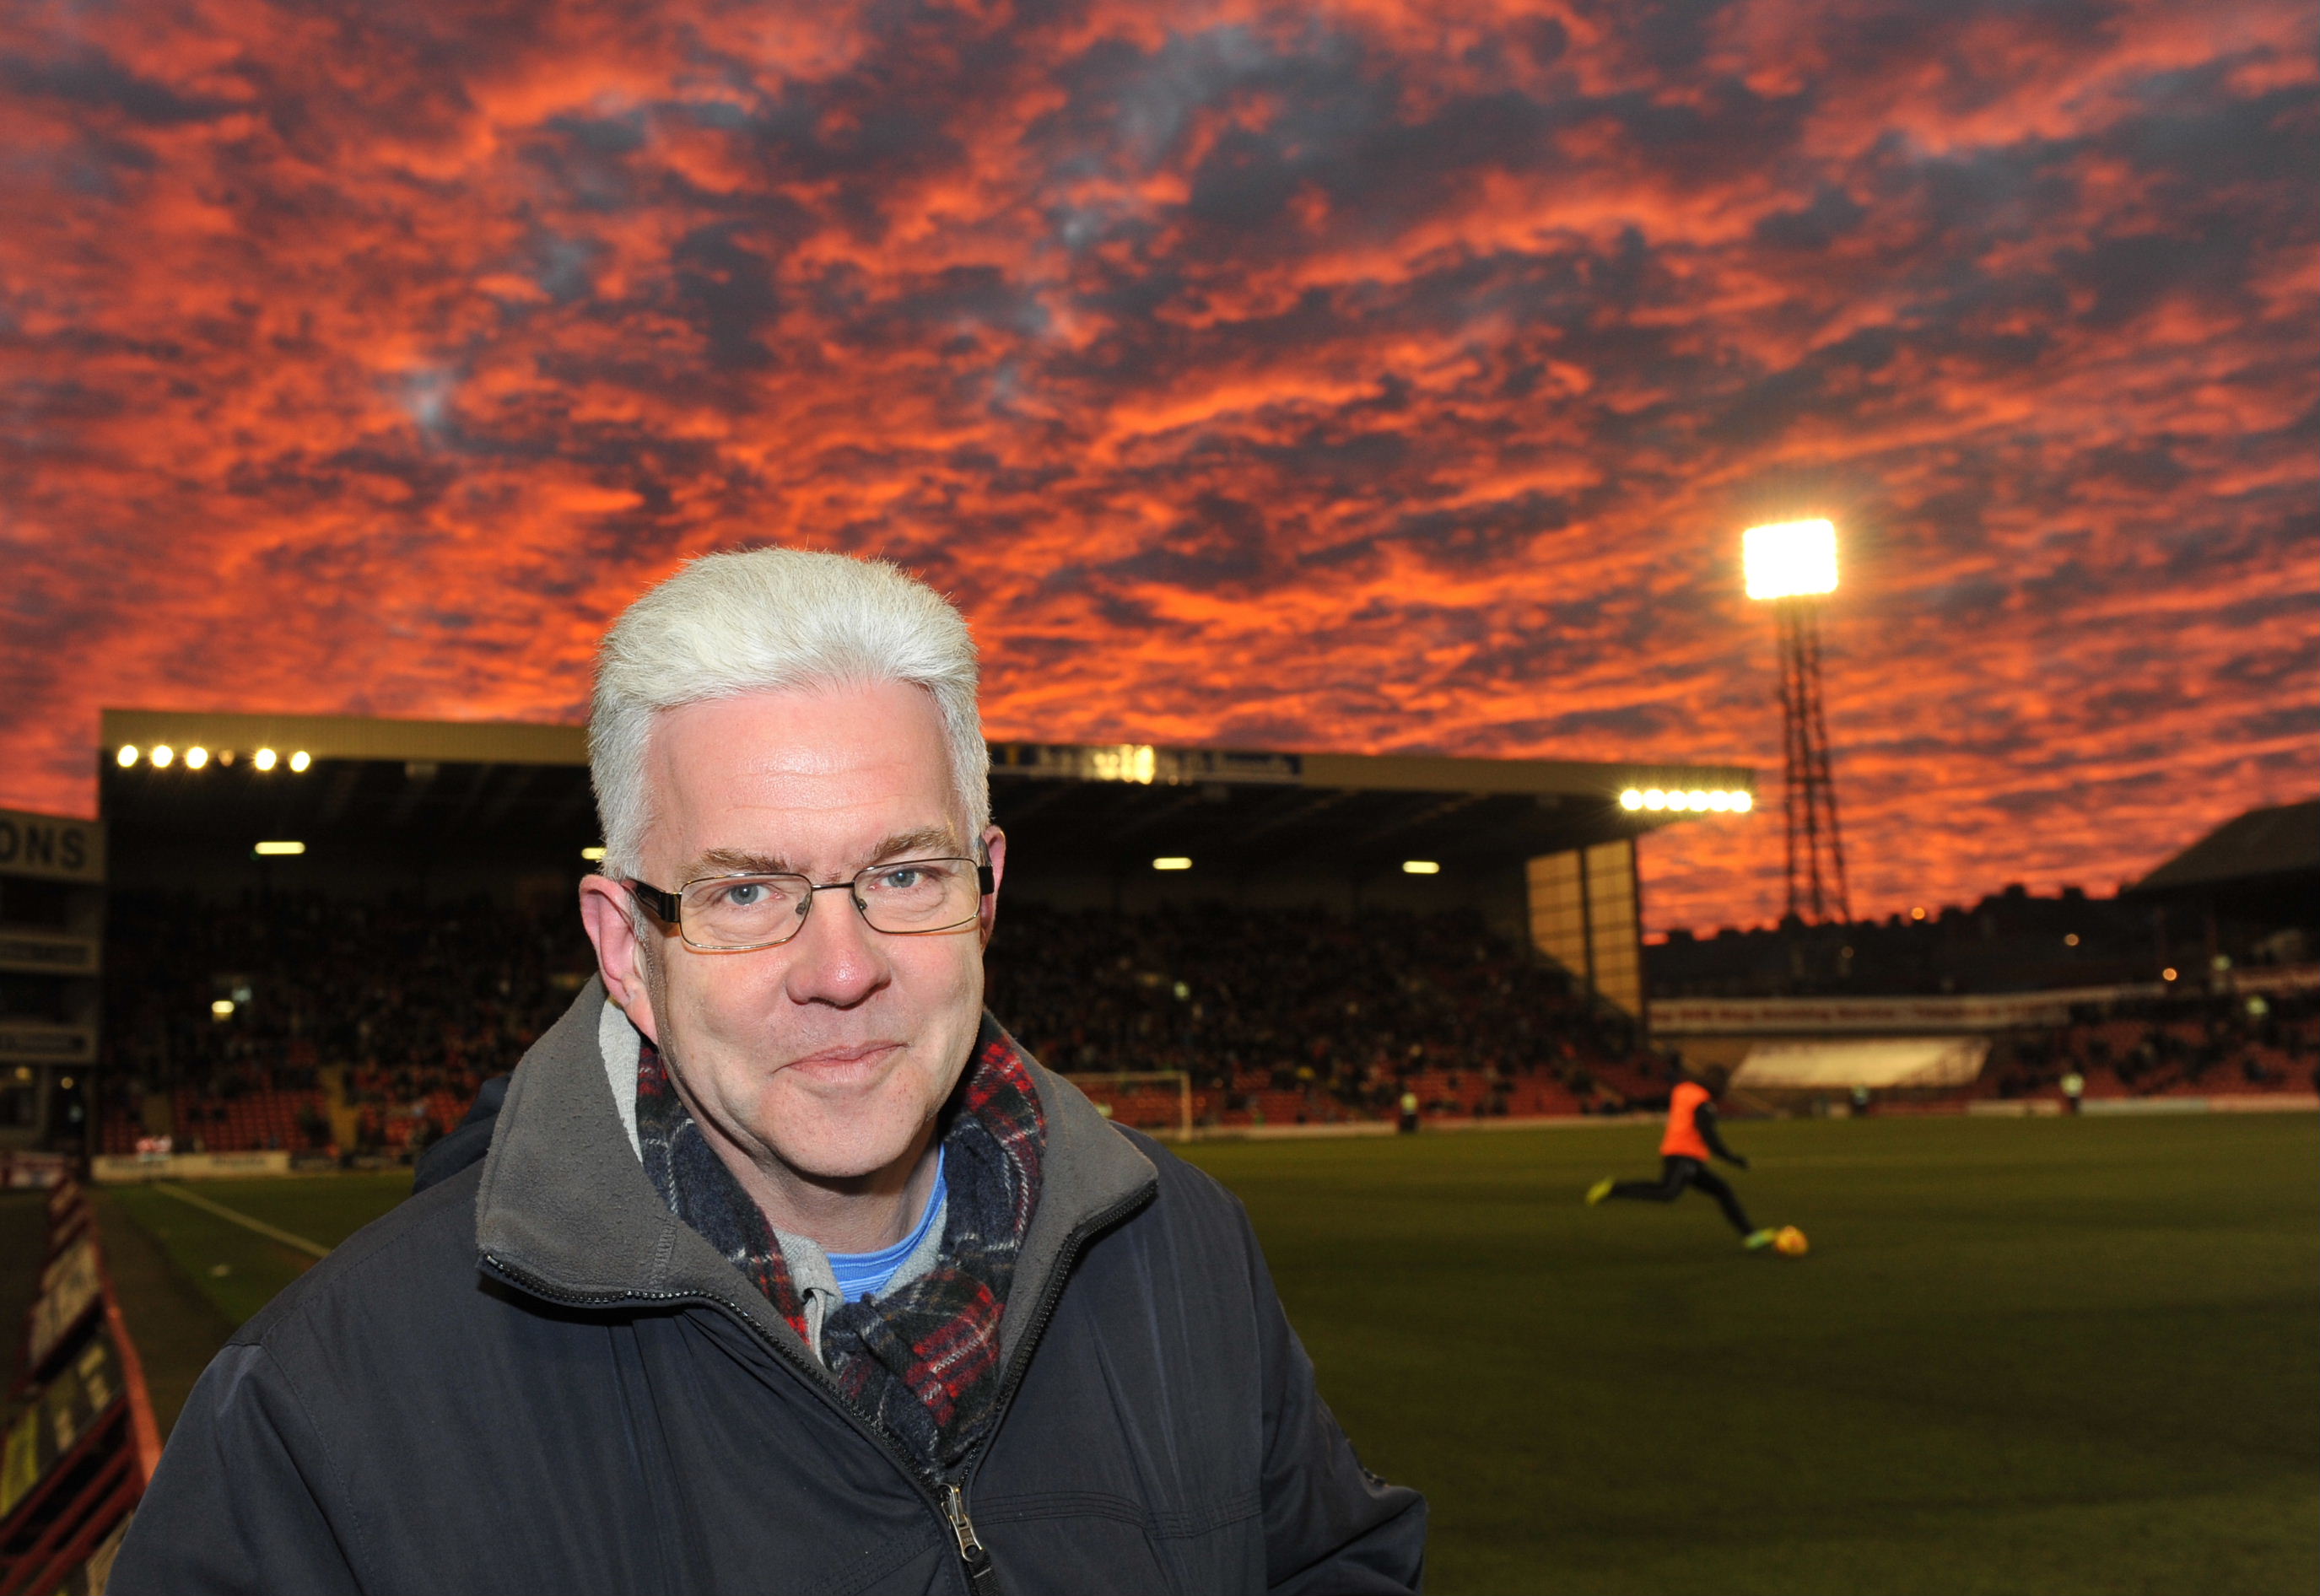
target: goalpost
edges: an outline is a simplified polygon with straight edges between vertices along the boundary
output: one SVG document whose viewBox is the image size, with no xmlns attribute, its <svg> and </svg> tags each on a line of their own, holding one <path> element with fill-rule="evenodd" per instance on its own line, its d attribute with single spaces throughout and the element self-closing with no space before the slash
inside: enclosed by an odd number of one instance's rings
<svg viewBox="0 0 2320 1596">
<path fill-rule="evenodd" d="M 1089 1095 L 1107 1118 L 1116 1118 L 1136 1129 L 1189 1140 L 1193 1131 L 1193 1101 L 1191 1079 L 1187 1071 L 1175 1071 L 1074 1073 L 1066 1077 Z M 1155 1096 L 1169 1103 L 1173 1124 L 1150 1122 L 1156 1107 Z M 1120 1115 L 1119 1100 L 1132 1096 L 1142 1098 L 1133 1112 Z"/>
</svg>

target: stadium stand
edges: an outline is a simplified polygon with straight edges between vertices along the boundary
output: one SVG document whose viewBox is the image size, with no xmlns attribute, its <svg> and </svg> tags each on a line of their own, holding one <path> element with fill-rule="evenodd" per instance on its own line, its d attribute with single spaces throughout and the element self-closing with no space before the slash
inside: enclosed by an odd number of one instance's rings
<svg viewBox="0 0 2320 1596">
<path fill-rule="evenodd" d="M 400 1152 L 456 1123 L 481 1078 L 507 1069 L 564 1008 L 593 966 L 587 945 L 569 914 L 550 920 L 480 898 L 450 905 L 300 895 L 217 904 L 184 894 L 115 895 L 109 927 L 104 1150 L 127 1153 L 147 1134 L 168 1134 L 179 1150 L 298 1149 L 346 1142 L 331 1110 L 348 1115 L 352 1146 Z"/>
<path fill-rule="evenodd" d="M 1665 1096 L 1665 1066 L 1636 1046 L 1627 1021 L 1575 996 L 1563 973 L 1470 913 L 1379 915 L 1358 921 L 1320 911 L 1234 909 L 1214 904 L 1134 914 L 1010 904 L 990 957 L 990 1004 L 1045 1061 L 1071 1073 L 1183 1071 L 1192 1079 L 1194 1120 L 1205 1125 L 1319 1123 L 1383 1117 L 1406 1089 L 1417 1091 L 1430 1115 L 1506 1117 L 1610 1111 Z M 449 905 L 302 895 L 221 905 L 170 894 L 116 897 L 110 929 L 104 1150 L 122 1154 L 162 1133 L 181 1151 L 324 1148 L 406 1156 L 458 1122 L 481 1078 L 510 1068 L 588 976 L 592 954 L 568 914 L 539 915 L 480 898 Z M 1177 1122 L 1178 1095 L 1164 1084 L 1098 1091 L 1122 1121 L 1160 1129 Z"/>
<path fill-rule="evenodd" d="M 2086 1081 L 2086 1095 L 2094 1099 L 2310 1092 L 2320 1086 L 2320 1000 L 2308 993 L 2264 1001 L 2257 1011 L 2237 997 L 2193 996 L 2131 1005 L 2098 1018 L 2089 1015 L 2057 1030 L 2000 1038 L 1973 1093 L 1980 1097 L 2016 1098 L 2053 1093 L 2062 1076 L 2075 1068 Z"/>
<path fill-rule="evenodd" d="M 1120 1121 L 1155 1130 L 1175 1127 L 1183 1107 L 1167 1082 L 1108 1083 L 1110 1074 L 1180 1072 L 1189 1079 L 1196 1127 L 1325 1125 L 1389 1118 L 1404 1091 L 1415 1091 L 1428 1119 L 1510 1119 L 1615 1112 L 1663 1102 L 1671 1075 L 1665 1056 L 1638 1045 L 1626 1018 L 1576 995 L 1566 974 L 1472 912 L 1345 914 L 1201 904 L 1130 913 L 1010 902 L 989 957 L 989 1005 L 1051 1066 L 1082 1075 Z M 219 905 L 176 894 L 116 898 L 110 929 L 104 1150 L 122 1154 L 162 1133 L 181 1151 L 319 1150 L 406 1157 L 458 1123 L 481 1079 L 510 1068 L 588 976 L 592 954 L 568 912 L 536 913 L 483 897 L 448 904 L 304 895 Z M 2188 992 L 2075 1013 L 2069 1024 L 1999 1035 L 1980 1077 L 1968 1087 L 1893 1096 L 1892 1111 L 1957 1111 L 1974 1100 L 2053 1096 L 2069 1069 L 2085 1075 L 2089 1098 L 2312 1091 L 2320 1057 L 2320 998 L 2291 992 L 2252 1005 L 2245 996 Z"/>
</svg>

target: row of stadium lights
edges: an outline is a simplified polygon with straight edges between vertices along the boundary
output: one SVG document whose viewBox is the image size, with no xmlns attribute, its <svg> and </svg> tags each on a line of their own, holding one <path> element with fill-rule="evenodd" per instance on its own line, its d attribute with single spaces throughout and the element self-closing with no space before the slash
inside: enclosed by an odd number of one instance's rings
<svg viewBox="0 0 2320 1596">
<path fill-rule="evenodd" d="M 1620 807 L 1628 811 L 1749 813 L 1754 804 L 1753 794 L 1745 790 L 1674 790 L 1630 788 L 1620 793 Z"/>
<path fill-rule="evenodd" d="M 1188 871 L 1193 867 L 1193 859 L 1184 856 L 1165 856 L 1153 858 L 1152 868 L 1158 872 L 1174 872 Z M 1442 867 L 1438 861 L 1412 859 L 1401 861 L 1400 869 L 1405 874 L 1418 875 L 1432 875 L 1440 874 Z"/>
<path fill-rule="evenodd" d="M 1152 859 L 1152 868 L 1158 872 L 1179 872 L 1192 870 L 1194 861 L 1187 856 L 1164 856 Z M 1438 875 L 1441 870 L 1440 863 L 1429 860 L 1404 860 L 1400 867 L 1404 874 L 1425 875 Z M 600 845 L 582 848 L 582 859 L 593 863 L 602 863 L 607 851 Z"/>
<path fill-rule="evenodd" d="M 141 761 L 157 769 L 166 769 L 181 762 L 186 769 L 198 771 L 204 768 L 214 759 L 220 766 L 231 767 L 237 760 L 237 753 L 230 748 L 213 752 L 197 744 L 180 752 L 165 742 L 141 749 L 134 744 L 124 744 L 116 750 L 115 762 L 122 769 L 132 768 Z M 271 772 L 282 764 L 294 773 L 304 773 L 312 766 L 312 757 L 306 750 L 295 750 L 285 757 L 271 748 L 259 748 L 250 755 L 251 766 L 261 773 Z"/>
</svg>

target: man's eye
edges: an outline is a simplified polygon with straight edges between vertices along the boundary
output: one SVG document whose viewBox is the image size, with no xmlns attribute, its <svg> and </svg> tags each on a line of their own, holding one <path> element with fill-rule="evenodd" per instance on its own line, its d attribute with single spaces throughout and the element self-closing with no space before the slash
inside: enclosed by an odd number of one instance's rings
<svg viewBox="0 0 2320 1596">
<path fill-rule="evenodd" d="M 761 906 L 772 896 L 772 890 L 766 883 L 735 883 L 724 890 L 724 897 L 727 903 L 732 907 L 744 908 Z"/>
<path fill-rule="evenodd" d="M 925 873 L 915 866 L 900 868 L 884 872 L 878 879 L 878 884 L 891 890 L 906 891 L 920 884 Z"/>
</svg>

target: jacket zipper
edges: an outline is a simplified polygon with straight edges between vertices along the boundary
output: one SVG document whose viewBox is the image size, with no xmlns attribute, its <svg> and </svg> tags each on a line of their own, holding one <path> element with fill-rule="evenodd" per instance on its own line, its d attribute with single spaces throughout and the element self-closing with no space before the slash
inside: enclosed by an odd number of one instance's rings
<svg viewBox="0 0 2320 1596">
<path fill-rule="evenodd" d="M 961 1485 L 954 1482 L 947 1486 L 946 1510 L 956 1544 L 969 1591 L 976 1596 L 997 1595 L 998 1588 L 993 1564 L 986 1549 L 983 1546 L 965 1509 Z"/>
<path fill-rule="evenodd" d="M 486 1252 L 484 1263 L 516 1285 L 545 1299 L 567 1305 L 604 1309 L 628 1302 L 695 1303 L 719 1308 L 757 1338 L 777 1360 L 795 1369 L 848 1423 L 886 1452 L 951 1531 L 969 1596 L 1002 1596 L 997 1571 L 967 1512 L 965 1498 L 1028 1367 L 1029 1356 L 1051 1316 L 1077 1254 L 1089 1238 L 1139 1208 L 1148 1196 L 1140 1192 L 1081 1223 L 1065 1239 L 1028 1329 L 1005 1375 L 985 1433 L 955 1482 L 947 1483 L 921 1466 L 881 1427 L 868 1421 L 827 1383 L 826 1371 L 808 1367 L 765 1331 L 731 1301 L 705 1293 L 637 1292 L 592 1295 L 562 1291 Z"/>
</svg>

